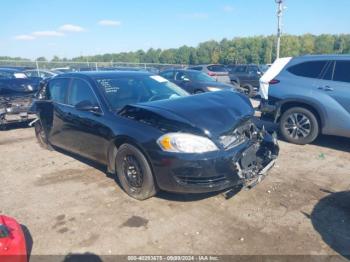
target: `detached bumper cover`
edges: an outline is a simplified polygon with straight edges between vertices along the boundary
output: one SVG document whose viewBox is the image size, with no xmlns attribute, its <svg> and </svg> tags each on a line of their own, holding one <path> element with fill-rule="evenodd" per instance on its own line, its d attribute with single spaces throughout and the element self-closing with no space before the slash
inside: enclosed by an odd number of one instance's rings
<svg viewBox="0 0 350 262">
<path fill-rule="evenodd" d="M 229 150 L 203 154 L 169 154 L 157 151 L 150 154 L 154 171 L 158 185 L 162 190 L 174 192 L 187 193 L 199 193 L 221 191 L 232 187 L 239 186 L 247 188 L 252 188 L 264 179 L 270 169 L 273 167 L 279 152 L 277 141 L 274 137 L 265 133 L 263 139 L 257 140 L 250 140 L 240 145 Z"/>
</svg>

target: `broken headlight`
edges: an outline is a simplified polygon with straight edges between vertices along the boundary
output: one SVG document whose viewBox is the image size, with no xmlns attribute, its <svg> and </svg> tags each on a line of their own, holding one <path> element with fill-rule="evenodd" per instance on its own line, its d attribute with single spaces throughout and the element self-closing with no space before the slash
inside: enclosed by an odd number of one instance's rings
<svg viewBox="0 0 350 262">
<path fill-rule="evenodd" d="M 246 139 L 246 137 L 244 133 L 239 132 L 239 130 L 237 129 L 232 132 L 232 133 L 228 135 L 224 135 L 220 137 L 220 142 L 222 146 L 226 149 L 234 147 L 239 145 L 243 143 Z"/>
</svg>

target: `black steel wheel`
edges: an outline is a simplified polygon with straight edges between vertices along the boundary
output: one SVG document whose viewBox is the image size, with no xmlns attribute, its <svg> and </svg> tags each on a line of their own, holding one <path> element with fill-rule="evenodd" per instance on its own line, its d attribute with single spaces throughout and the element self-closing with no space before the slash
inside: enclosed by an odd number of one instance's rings
<svg viewBox="0 0 350 262">
<path fill-rule="evenodd" d="M 148 161 L 144 155 L 139 149 L 132 145 L 128 144 L 122 144 L 118 149 L 116 157 L 116 170 L 118 178 L 122 187 L 127 194 L 132 197 L 139 200 L 144 200 L 154 196 L 157 191 L 151 167 Z"/>
</svg>

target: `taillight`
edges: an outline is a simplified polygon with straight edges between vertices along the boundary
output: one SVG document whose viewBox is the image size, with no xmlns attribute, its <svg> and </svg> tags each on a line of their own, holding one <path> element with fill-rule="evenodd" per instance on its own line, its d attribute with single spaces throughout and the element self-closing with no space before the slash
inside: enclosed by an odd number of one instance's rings
<svg viewBox="0 0 350 262">
<path fill-rule="evenodd" d="M 216 73 L 210 72 L 208 72 L 208 75 L 211 76 L 216 76 Z"/>
<path fill-rule="evenodd" d="M 271 85 L 277 84 L 281 82 L 280 81 L 276 79 L 272 79 L 269 83 Z"/>
</svg>

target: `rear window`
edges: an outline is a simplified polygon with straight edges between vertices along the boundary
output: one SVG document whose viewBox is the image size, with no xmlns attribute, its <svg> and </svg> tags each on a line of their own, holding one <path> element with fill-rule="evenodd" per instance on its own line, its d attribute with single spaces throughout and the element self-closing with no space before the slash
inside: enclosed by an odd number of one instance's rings
<svg viewBox="0 0 350 262">
<path fill-rule="evenodd" d="M 227 72 L 227 71 L 224 66 L 220 65 L 212 65 L 207 67 L 208 69 L 209 70 L 213 72 Z"/>
<path fill-rule="evenodd" d="M 323 70 L 328 62 L 329 61 L 309 61 L 311 62 L 306 62 L 295 65 L 287 69 L 289 72 L 295 75 L 304 77 L 313 78 L 318 78 L 320 77 Z"/>
<path fill-rule="evenodd" d="M 333 80 L 335 81 L 346 82 L 350 83 L 350 61 L 337 61 L 336 63 Z"/>
</svg>

